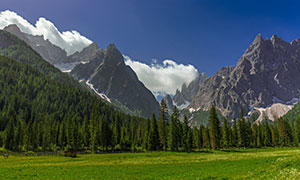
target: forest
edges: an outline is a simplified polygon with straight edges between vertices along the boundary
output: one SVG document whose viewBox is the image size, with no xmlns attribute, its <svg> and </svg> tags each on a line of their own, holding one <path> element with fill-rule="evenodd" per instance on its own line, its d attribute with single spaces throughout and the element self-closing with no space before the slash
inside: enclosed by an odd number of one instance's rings
<svg viewBox="0 0 300 180">
<path fill-rule="evenodd" d="M 219 119 L 215 108 L 211 107 L 208 126 L 190 127 L 186 116 L 183 122 L 180 121 L 180 111 L 175 107 L 172 115 L 168 115 L 166 105 L 162 100 L 158 118 L 154 115 L 149 119 L 127 115 L 115 110 L 112 106 L 108 105 L 91 93 L 48 77 L 30 66 L 1 56 L 0 61 L 0 146 L 12 151 L 47 151 L 72 150 L 97 152 L 106 151 L 184 151 L 188 152 L 199 149 L 244 148 L 252 148 L 286 146 L 298 146 L 300 138 L 300 118 L 293 123 L 280 117 L 275 123 L 270 123 L 266 120 L 261 123 L 251 123 L 249 119 L 245 118 L 242 112 L 240 118 L 232 121 L 227 118 Z"/>
</svg>

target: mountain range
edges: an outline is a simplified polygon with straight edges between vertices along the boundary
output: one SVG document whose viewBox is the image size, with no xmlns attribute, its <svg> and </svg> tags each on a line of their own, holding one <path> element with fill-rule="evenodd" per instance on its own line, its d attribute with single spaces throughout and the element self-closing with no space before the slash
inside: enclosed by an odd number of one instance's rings
<svg viewBox="0 0 300 180">
<path fill-rule="evenodd" d="M 50 41 L 44 40 L 43 36 L 35 36 L 21 32 L 17 25 L 9 25 L 3 30 L 13 34 L 20 38 L 34 50 L 40 54 L 42 58 L 57 67 L 64 67 L 60 65 L 68 65 L 71 70 L 64 71 L 69 73 L 79 81 L 85 81 L 86 85 L 89 87 L 105 100 L 111 103 L 111 99 L 120 103 L 128 108 L 136 114 L 146 117 L 151 117 L 152 113 L 158 114 L 159 109 L 159 105 L 152 93 L 139 81 L 134 71 L 129 66 L 125 65 L 123 56 L 113 44 L 109 45 L 105 50 L 99 48 L 97 44 L 93 43 L 79 52 L 77 52 L 67 57 L 66 52 L 57 46 L 53 45 Z"/>
<path fill-rule="evenodd" d="M 209 110 L 213 105 L 217 108 L 222 116 L 232 118 L 237 118 L 242 110 L 246 115 L 250 115 L 255 112 L 259 112 L 258 122 L 267 117 L 273 120 L 287 113 L 298 100 L 300 85 L 299 81 L 296 77 L 300 75 L 300 38 L 289 43 L 274 35 L 269 39 L 263 39 L 259 33 L 242 56 L 238 61 L 236 66 L 227 66 L 222 68 L 213 75 L 209 77 L 204 73 L 198 73 L 197 77 L 188 84 L 183 84 L 181 89 L 177 89 L 174 96 L 167 95 L 164 99 L 167 103 L 169 113 L 171 113 L 174 106 L 189 113 L 190 121 L 200 121 L 193 119 L 192 114 L 196 112 L 204 112 Z M 134 71 L 124 63 L 124 57 L 115 45 L 111 44 L 105 49 L 99 48 L 97 44 L 93 43 L 79 52 L 67 56 L 66 51 L 46 40 L 41 36 L 35 36 L 21 32 L 19 28 L 15 25 L 9 25 L 3 29 L 9 32 L 21 39 L 50 63 L 59 67 L 58 64 L 67 64 L 67 72 L 78 81 L 84 84 L 110 104 L 112 100 L 127 107 L 138 114 L 146 117 L 150 117 L 152 113 L 158 114 L 159 109 L 159 105 L 152 93 L 144 85 L 139 79 Z"/>
<path fill-rule="evenodd" d="M 241 110 L 246 113 L 253 111 L 256 108 L 264 108 L 269 107 L 275 103 L 279 103 L 289 105 L 293 104 L 299 96 L 299 88 L 300 90 L 299 78 L 294 78 L 300 76 L 300 39 L 290 42 L 283 41 L 282 39 L 275 35 L 274 35 L 269 39 L 263 39 L 260 33 L 255 39 L 239 60 L 235 67 L 223 67 L 215 74 L 204 81 L 200 86 L 196 96 L 192 100 L 188 108 L 195 110 L 199 109 L 208 110 L 213 104 L 221 112 L 223 116 L 229 116 L 230 118 L 234 118 L 238 117 Z"/>
</svg>

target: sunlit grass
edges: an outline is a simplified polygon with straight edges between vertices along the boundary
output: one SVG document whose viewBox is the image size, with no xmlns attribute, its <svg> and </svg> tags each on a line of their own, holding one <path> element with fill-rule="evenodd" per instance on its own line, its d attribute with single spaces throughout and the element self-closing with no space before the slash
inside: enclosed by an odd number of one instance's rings
<svg viewBox="0 0 300 180">
<path fill-rule="evenodd" d="M 257 150 L 252 149 L 248 150 L 224 151 L 208 151 L 189 153 L 159 152 L 139 153 L 103 154 L 94 154 L 80 155 L 76 158 L 71 158 L 60 156 L 11 156 L 7 158 L 0 157 L 0 179 L 291 179 L 295 179 L 300 178 L 300 149 L 292 148 L 279 148 L 273 149 L 269 148 Z"/>
</svg>

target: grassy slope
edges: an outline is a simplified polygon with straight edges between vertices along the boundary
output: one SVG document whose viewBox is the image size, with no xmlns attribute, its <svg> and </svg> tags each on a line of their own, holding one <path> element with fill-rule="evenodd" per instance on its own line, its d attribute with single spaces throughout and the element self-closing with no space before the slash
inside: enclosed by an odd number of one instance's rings
<svg viewBox="0 0 300 180">
<path fill-rule="evenodd" d="M 86 155 L 81 155 L 76 159 L 56 156 L 39 156 L 35 157 L 17 156 L 12 156 L 7 159 L 2 158 L 0 161 L 0 179 L 13 179 L 17 178 L 22 179 L 274 179 L 272 178 L 283 179 L 300 178 L 300 149 L 273 149 L 251 150 L 240 150 L 236 152 L 226 152 L 222 151 L 212 152 L 180 153 L 163 152 L 143 153 L 137 153 Z"/>
</svg>

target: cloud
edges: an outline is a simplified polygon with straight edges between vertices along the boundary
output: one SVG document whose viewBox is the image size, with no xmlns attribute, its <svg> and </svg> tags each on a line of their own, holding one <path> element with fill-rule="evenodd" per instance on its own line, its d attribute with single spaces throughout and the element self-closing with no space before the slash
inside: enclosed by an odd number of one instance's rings
<svg viewBox="0 0 300 180">
<path fill-rule="evenodd" d="M 22 32 L 33 35 L 43 35 L 45 40 L 47 40 L 63 49 L 65 49 L 68 55 L 72 54 L 77 51 L 81 51 L 84 47 L 86 47 L 92 43 L 92 41 L 87 38 L 83 36 L 78 32 L 73 30 L 71 31 L 60 32 L 52 22 L 42 17 L 40 17 L 34 26 L 22 17 L 12 11 L 7 10 L 5 11 L 0 12 L 0 29 L 2 29 L 7 26 L 11 24 L 15 24 L 19 27 Z"/>
<path fill-rule="evenodd" d="M 148 65 L 131 59 L 127 56 L 124 56 L 125 62 L 128 65 L 135 71 L 140 81 L 143 82 L 146 87 L 152 91 L 154 95 L 166 93 L 173 95 L 176 93 L 176 89 L 180 89 L 183 83 L 189 84 L 193 80 L 198 76 L 198 70 L 192 65 L 177 64 L 177 63 L 171 60 L 164 60 L 162 64 L 158 64 L 156 61 L 152 61 L 152 65 Z"/>
</svg>

